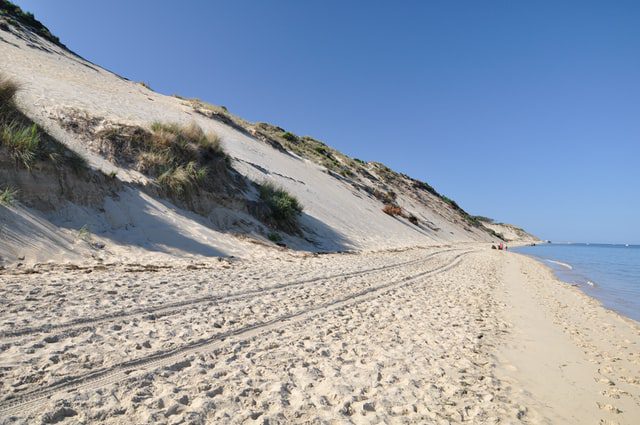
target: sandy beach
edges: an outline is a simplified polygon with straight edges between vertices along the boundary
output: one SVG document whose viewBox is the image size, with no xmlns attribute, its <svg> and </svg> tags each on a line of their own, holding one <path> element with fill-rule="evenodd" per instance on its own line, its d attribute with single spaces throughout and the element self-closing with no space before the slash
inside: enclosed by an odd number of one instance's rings
<svg viewBox="0 0 640 425">
<path fill-rule="evenodd" d="M 574 288 L 556 280 L 547 268 L 524 256 L 492 250 L 482 243 L 351 254 L 305 255 L 282 254 L 271 261 L 232 260 L 146 265 L 44 266 L 32 268 L 9 268 L 0 275 L 1 288 L 6 295 L 0 309 L 1 423 L 261 423 L 636 423 L 640 418 L 640 326 L 606 309 Z"/>
</svg>

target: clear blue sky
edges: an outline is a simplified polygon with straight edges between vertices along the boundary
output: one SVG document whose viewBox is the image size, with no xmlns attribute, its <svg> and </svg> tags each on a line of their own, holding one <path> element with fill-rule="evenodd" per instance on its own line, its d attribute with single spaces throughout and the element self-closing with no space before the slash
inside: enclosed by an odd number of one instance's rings
<svg viewBox="0 0 640 425">
<path fill-rule="evenodd" d="M 374 160 L 428 182 L 472 213 L 518 224 L 546 239 L 570 241 L 640 243 L 640 2 L 635 1 L 313 1 L 150 1 L 21 0 L 16 3 L 33 13 L 76 53 L 131 80 L 144 81 L 160 92 L 200 98 L 224 106 L 248 120 L 272 122 L 299 134 L 314 136 L 348 154 L 366 160 Z"/>
</svg>

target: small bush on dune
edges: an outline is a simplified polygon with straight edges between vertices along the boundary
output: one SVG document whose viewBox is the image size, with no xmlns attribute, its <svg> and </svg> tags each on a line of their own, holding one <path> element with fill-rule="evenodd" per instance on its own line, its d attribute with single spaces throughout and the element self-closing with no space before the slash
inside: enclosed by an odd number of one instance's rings
<svg viewBox="0 0 640 425">
<path fill-rule="evenodd" d="M 388 204 L 383 207 L 382 211 L 387 214 L 391 216 L 402 216 L 403 211 L 401 207 L 397 205 L 393 204 Z"/>
<path fill-rule="evenodd" d="M 151 125 L 152 131 L 148 139 L 143 142 L 137 158 L 138 167 L 141 171 L 156 177 L 159 185 L 169 192 L 180 197 L 189 196 L 204 183 L 208 174 L 207 164 L 218 159 L 222 159 L 228 162 L 228 157 L 222 148 L 220 138 L 214 134 L 207 134 L 198 126 L 194 123 L 186 126 L 172 123 L 162 123 L 156 122 Z"/>
<path fill-rule="evenodd" d="M 292 195 L 287 192 L 283 189 L 274 185 L 274 184 L 267 182 L 260 185 L 260 197 L 269 207 L 272 213 L 272 217 L 276 222 L 281 223 L 293 222 L 303 210 L 303 208 L 299 201 Z"/>
<path fill-rule="evenodd" d="M 10 206 L 11 204 L 12 206 L 15 201 L 15 197 L 17 196 L 18 192 L 17 190 L 9 187 L 7 187 L 2 191 L 0 193 L 0 205 Z"/>
<path fill-rule="evenodd" d="M 13 106 L 13 100 L 15 96 L 19 89 L 19 86 L 14 82 L 10 80 L 0 76 L 0 109 L 10 105 Z"/>
<path fill-rule="evenodd" d="M 36 124 L 26 127 L 21 125 L 16 121 L 12 121 L 8 124 L 3 124 L 0 133 L 0 143 L 9 150 L 10 154 L 17 162 L 22 164 L 25 168 L 30 169 L 38 156 L 40 145 L 40 137 Z"/>
<path fill-rule="evenodd" d="M 179 165 L 173 168 L 168 169 L 157 178 L 158 184 L 166 190 L 178 196 L 190 196 L 203 182 L 207 175 L 207 167 L 199 166 L 194 162 L 190 162 L 185 165 Z"/>
<path fill-rule="evenodd" d="M 67 165 L 76 172 L 86 169 L 86 161 L 80 156 L 52 138 L 25 115 L 19 111 L 14 102 L 15 96 L 19 89 L 18 85 L 10 80 L 0 76 L 0 147 L 6 149 L 8 155 L 14 159 L 18 165 L 30 170 L 37 161 L 46 161 L 55 165 Z"/>
<path fill-rule="evenodd" d="M 273 242 L 276 243 L 282 242 L 282 237 L 279 233 L 275 232 L 270 232 L 268 235 L 268 239 Z"/>
<path fill-rule="evenodd" d="M 217 157 L 226 158 L 226 154 L 222 148 L 220 138 L 213 133 L 207 134 L 195 123 L 185 126 L 173 123 L 162 123 L 156 122 L 151 125 L 152 134 L 150 142 L 149 151 L 157 153 L 163 153 L 163 148 L 167 149 L 172 161 L 180 163 L 184 163 L 192 161 L 205 161 L 213 159 Z"/>
<path fill-rule="evenodd" d="M 287 131 L 288 132 L 284 132 L 282 135 L 283 138 L 289 141 L 294 142 L 298 141 L 298 136 L 292 133 Z"/>
</svg>

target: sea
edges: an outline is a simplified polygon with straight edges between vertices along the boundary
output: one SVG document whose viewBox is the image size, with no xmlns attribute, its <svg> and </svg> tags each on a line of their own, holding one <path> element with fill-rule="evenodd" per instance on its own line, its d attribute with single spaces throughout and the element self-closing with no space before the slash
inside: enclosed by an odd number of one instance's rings
<svg viewBox="0 0 640 425">
<path fill-rule="evenodd" d="M 640 322 L 640 245 L 628 245 L 575 243 L 561 244 L 554 243 L 531 246 L 517 247 L 510 250 L 532 256 L 552 268 L 558 278 L 569 284 L 575 284 L 587 294 L 599 300 L 604 306 L 630 318 Z"/>
</svg>

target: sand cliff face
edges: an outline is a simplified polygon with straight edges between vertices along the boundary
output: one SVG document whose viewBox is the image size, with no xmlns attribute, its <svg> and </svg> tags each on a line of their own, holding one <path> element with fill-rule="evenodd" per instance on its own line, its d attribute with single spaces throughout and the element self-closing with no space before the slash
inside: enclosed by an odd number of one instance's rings
<svg viewBox="0 0 640 425">
<path fill-rule="evenodd" d="M 315 139 L 293 135 L 275 126 L 249 123 L 220 108 L 197 101 L 159 94 L 138 83 L 129 81 L 79 57 L 32 27 L 5 16 L 0 27 L 0 73 L 21 85 L 15 100 L 18 108 L 52 137 L 87 160 L 90 171 L 84 175 L 47 170 L 46 165 L 31 171 L 23 170 L 9 161 L 0 162 L 0 188 L 13 187 L 18 188 L 17 205 L 0 207 L 0 217 L 4 227 L 14 229 L 11 238 L 3 234 L 2 261 L 43 259 L 35 247 L 48 246 L 52 258 L 67 258 L 68 254 L 101 258 L 134 252 L 141 256 L 241 256 L 275 247 L 267 238 L 278 239 L 292 249 L 319 251 L 365 250 L 469 241 L 498 241 L 497 235 L 427 184 L 395 172 L 378 163 L 367 163 L 347 157 Z M 114 146 L 106 146 L 99 136 L 104 129 L 136 128 L 147 132 L 153 122 L 195 125 L 218 136 L 229 157 L 232 170 L 245 183 L 225 186 L 208 198 L 203 195 L 185 201 L 162 195 L 152 178 L 133 165 L 112 156 Z M 277 229 L 261 217 L 257 184 L 272 182 L 295 196 L 304 208 L 295 231 Z M 27 215 L 39 218 L 35 227 L 25 224 Z"/>
</svg>

